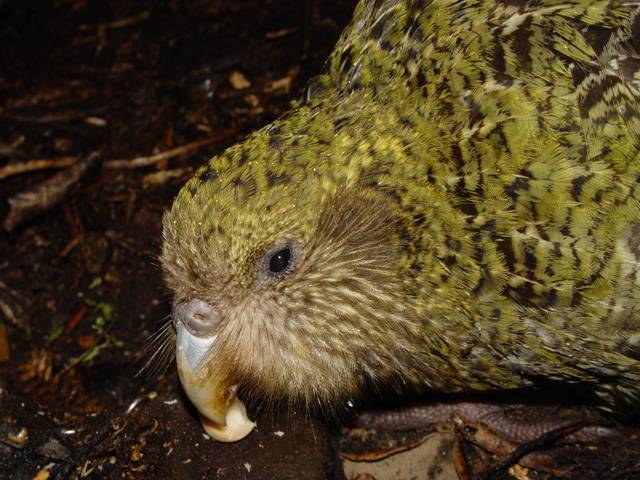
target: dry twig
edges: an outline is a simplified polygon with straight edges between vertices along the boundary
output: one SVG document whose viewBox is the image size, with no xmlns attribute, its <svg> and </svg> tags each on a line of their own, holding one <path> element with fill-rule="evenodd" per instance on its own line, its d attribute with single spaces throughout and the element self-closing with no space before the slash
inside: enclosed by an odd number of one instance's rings
<svg viewBox="0 0 640 480">
<path fill-rule="evenodd" d="M 47 211 L 62 201 L 73 186 L 83 177 L 85 173 L 98 163 L 100 155 L 93 153 L 85 159 L 78 162 L 69 168 L 40 183 L 33 188 L 19 193 L 8 199 L 10 210 L 3 224 L 5 230 L 10 231 L 41 213 Z"/>
<path fill-rule="evenodd" d="M 175 157 L 193 152 L 205 146 L 217 143 L 233 136 L 239 131 L 239 127 L 230 127 L 210 137 L 192 142 L 187 144 L 152 155 L 136 157 L 131 159 L 114 159 L 102 161 L 103 167 L 107 169 L 127 169 L 144 168 Z M 78 160 L 78 157 L 60 157 L 49 159 L 38 159 L 4 166 L 0 168 L 0 180 L 13 176 L 25 173 L 51 169 L 56 169 L 68 167 L 75 164 Z"/>
<path fill-rule="evenodd" d="M 219 142 L 237 133 L 238 127 L 230 127 L 213 136 L 199 140 L 168 150 L 152 155 L 139 157 L 131 159 L 121 159 L 107 160 L 103 162 L 104 168 L 115 169 L 132 169 L 150 166 L 163 160 L 190 153 L 204 146 Z"/>
<path fill-rule="evenodd" d="M 587 421 L 579 420 L 570 424 L 547 432 L 532 441 L 523 444 L 514 449 L 508 454 L 501 459 L 498 463 L 485 470 L 475 477 L 475 480 L 488 480 L 496 476 L 518 462 L 522 457 L 546 446 L 551 445 L 558 440 L 588 425 Z"/>
<path fill-rule="evenodd" d="M 113 29 L 126 28 L 137 24 L 149 18 L 150 16 L 150 11 L 146 10 L 135 15 L 113 21 L 113 22 L 94 25 L 83 24 L 79 26 L 79 31 L 85 31 L 105 29 Z"/>
<path fill-rule="evenodd" d="M 19 163 L 10 164 L 0 168 L 0 180 L 12 176 L 30 172 L 43 170 L 64 168 L 73 165 L 78 161 L 78 157 L 59 157 L 61 158 L 45 159 L 37 159 Z"/>
</svg>

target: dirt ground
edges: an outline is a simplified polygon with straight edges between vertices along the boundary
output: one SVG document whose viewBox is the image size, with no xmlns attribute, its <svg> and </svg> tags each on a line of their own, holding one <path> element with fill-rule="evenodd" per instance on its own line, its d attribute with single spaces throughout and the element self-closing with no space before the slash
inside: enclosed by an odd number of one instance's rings
<svg viewBox="0 0 640 480">
<path fill-rule="evenodd" d="M 54 207 L 9 231 L 0 229 L 0 417 L 4 436 L 26 429 L 28 440 L 21 446 L 0 443 L 0 477 L 10 479 L 35 478 L 46 466 L 50 478 L 299 478 L 296 472 L 307 471 L 309 478 L 325 478 L 334 467 L 325 428 L 305 422 L 282 437 L 272 434 L 285 428 L 263 421 L 260 433 L 237 445 L 219 447 L 205 438 L 178 385 L 174 367 L 159 375 L 149 370 L 135 376 L 149 357 L 141 353 L 170 310 L 170 295 L 161 282 L 158 260 L 162 214 L 193 170 L 217 152 L 281 114 L 291 100 L 302 93 L 308 74 L 318 71 L 353 9 L 353 2 L 241 1 L 182 1 L 158 2 L 61 0 L 49 2 L 0 1 L 0 168 L 38 159 L 84 159 L 98 151 L 100 161 Z M 53 168 L 0 179 L 0 219 L 9 214 L 8 199 L 51 178 L 61 170 Z M 172 154 L 145 167 L 133 168 L 136 159 L 164 152 Z M 109 168 L 107 162 L 120 159 L 126 165 Z M 186 153 L 175 155 L 170 151 L 187 145 Z"/>
<path fill-rule="evenodd" d="M 404 452 L 446 458 L 446 463 L 432 462 L 412 478 L 483 478 L 473 464 L 496 465 L 501 458 L 488 447 L 469 453 L 478 440 L 459 429 L 435 427 L 409 432 L 381 434 L 359 428 L 346 431 L 321 421 L 298 416 L 270 419 L 256 410 L 259 429 L 244 441 L 226 446 L 206 438 L 179 387 L 175 367 L 157 356 L 139 373 L 154 353 L 153 334 L 167 322 L 171 296 L 162 283 L 158 259 L 162 215 L 185 180 L 208 158 L 284 112 L 291 100 L 301 95 L 308 76 L 318 72 L 350 15 L 356 0 L 277 0 L 207 1 L 55 0 L 47 2 L 0 0 L 0 218 L 5 222 L 0 231 L 0 479 L 131 478 L 293 479 L 406 478 L 398 465 L 371 474 L 358 469 Z M 640 443 L 636 427 L 616 425 L 622 436 L 569 444 L 554 458 L 572 467 L 527 468 L 514 459 L 485 478 L 640 478 Z M 419 469 L 415 460 L 404 460 Z"/>
</svg>

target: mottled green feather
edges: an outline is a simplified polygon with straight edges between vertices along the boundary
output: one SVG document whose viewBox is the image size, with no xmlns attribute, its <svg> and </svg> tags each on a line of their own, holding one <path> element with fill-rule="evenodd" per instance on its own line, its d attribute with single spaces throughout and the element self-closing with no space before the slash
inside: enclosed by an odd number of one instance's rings
<svg viewBox="0 0 640 480">
<path fill-rule="evenodd" d="M 325 73 L 311 81 L 306 102 L 212 160 L 183 188 L 166 220 L 163 258 L 168 280 L 179 299 L 198 298 L 235 312 L 240 298 L 249 317 L 263 315 L 261 308 L 276 297 L 283 310 L 251 333 L 252 342 L 273 335 L 283 340 L 244 356 L 225 354 L 237 375 L 246 377 L 267 392 L 329 402 L 352 395 L 364 383 L 388 380 L 447 391 L 502 389 L 535 385 L 540 379 L 591 384 L 607 405 L 639 404 L 640 384 L 640 2 L 631 1 L 362 0 L 327 64 Z M 335 228 L 322 237 L 328 223 L 355 229 L 347 214 L 371 218 L 370 237 L 361 233 L 367 254 L 382 262 L 349 277 L 347 270 L 315 268 L 309 259 L 330 255 L 332 245 L 341 245 L 343 258 L 359 258 L 356 239 L 343 244 Z M 275 242 L 297 238 L 307 256 L 292 279 L 257 288 L 255 263 Z M 288 393 L 274 377 L 291 375 L 324 355 L 343 358 L 333 373 L 344 373 L 344 390 L 319 361 L 316 380 L 308 371 Z M 295 325 L 279 337 L 282 318 Z M 302 275 L 305 267 L 319 276 L 312 282 Z M 229 348 L 246 349 L 228 334 Z M 288 348 L 311 349 L 312 353 L 293 353 Z M 238 325 L 228 332 L 259 327 Z"/>
</svg>

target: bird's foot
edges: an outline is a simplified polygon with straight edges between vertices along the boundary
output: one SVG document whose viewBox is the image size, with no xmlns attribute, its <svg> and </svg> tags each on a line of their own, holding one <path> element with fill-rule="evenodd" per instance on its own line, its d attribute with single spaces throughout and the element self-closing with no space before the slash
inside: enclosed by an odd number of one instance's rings
<svg viewBox="0 0 640 480">
<path fill-rule="evenodd" d="M 444 451 L 446 444 L 451 451 L 451 458 L 459 478 L 494 478 L 500 471 L 526 469 L 550 473 L 555 476 L 563 476 L 572 469 L 571 465 L 558 460 L 557 453 L 562 447 L 577 448 L 576 444 L 585 445 L 603 438 L 622 435 L 611 420 L 595 412 L 557 406 L 474 402 L 453 402 L 409 406 L 397 409 L 363 412 L 356 420 L 353 428 L 346 430 L 344 437 L 350 439 L 341 445 L 341 456 L 352 462 L 369 462 L 382 460 L 398 453 L 420 448 L 438 437 Z"/>
</svg>

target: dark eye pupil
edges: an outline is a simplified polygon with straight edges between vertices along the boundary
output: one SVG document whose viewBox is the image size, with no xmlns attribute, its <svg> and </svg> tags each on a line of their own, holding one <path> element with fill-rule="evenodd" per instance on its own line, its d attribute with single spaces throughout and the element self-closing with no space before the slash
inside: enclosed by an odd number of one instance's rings
<svg viewBox="0 0 640 480">
<path fill-rule="evenodd" d="M 269 262 L 269 268 L 272 273 L 280 273 L 286 269 L 290 262 L 291 254 L 289 247 L 286 247 L 278 251 L 273 254 Z"/>
</svg>

